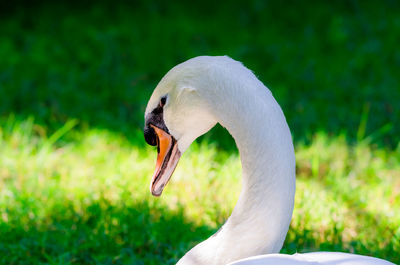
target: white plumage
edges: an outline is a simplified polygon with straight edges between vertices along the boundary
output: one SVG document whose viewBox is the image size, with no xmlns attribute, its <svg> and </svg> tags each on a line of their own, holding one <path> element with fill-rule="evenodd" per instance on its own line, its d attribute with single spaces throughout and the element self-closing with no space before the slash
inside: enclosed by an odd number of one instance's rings
<svg viewBox="0 0 400 265">
<path fill-rule="evenodd" d="M 322 264 L 327 265 L 392 264 L 383 260 L 351 254 L 323 252 L 291 255 L 273 254 L 280 251 L 290 224 L 294 204 L 295 186 L 295 155 L 290 131 L 282 111 L 269 90 L 258 80 L 254 74 L 240 63 L 228 57 L 216 57 L 200 56 L 187 61 L 171 69 L 158 85 L 150 99 L 146 111 L 146 118 L 158 105 L 161 97 L 167 96 L 167 101 L 163 111 L 163 119 L 170 134 L 176 139 L 179 150 L 182 154 L 195 139 L 209 130 L 218 122 L 228 130 L 235 139 L 241 157 L 243 181 L 241 194 L 231 215 L 220 231 L 193 248 L 179 261 L 177 265 L 222 265 L 226 264 L 245 265 L 281 265 Z"/>
</svg>

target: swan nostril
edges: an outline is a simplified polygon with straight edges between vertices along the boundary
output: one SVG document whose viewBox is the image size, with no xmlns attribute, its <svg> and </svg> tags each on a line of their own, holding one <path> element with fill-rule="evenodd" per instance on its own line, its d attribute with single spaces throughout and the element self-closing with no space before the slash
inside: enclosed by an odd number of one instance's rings
<svg viewBox="0 0 400 265">
<path fill-rule="evenodd" d="M 156 146 L 157 144 L 157 137 L 155 132 L 154 129 L 149 126 L 145 126 L 144 131 L 144 136 L 145 140 L 149 145 Z"/>
</svg>

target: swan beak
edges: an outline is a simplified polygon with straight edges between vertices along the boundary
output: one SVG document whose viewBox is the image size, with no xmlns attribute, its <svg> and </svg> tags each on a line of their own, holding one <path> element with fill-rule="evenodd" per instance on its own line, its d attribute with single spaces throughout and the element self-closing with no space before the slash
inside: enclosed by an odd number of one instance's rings
<svg viewBox="0 0 400 265">
<path fill-rule="evenodd" d="M 181 155 L 181 154 L 178 148 L 177 141 L 173 136 L 161 129 L 153 125 L 150 125 L 154 130 L 157 136 L 157 148 L 158 152 L 155 171 L 152 178 L 150 185 L 150 190 L 153 196 L 160 196 L 164 188 L 168 182 L 171 176 L 175 169 Z"/>
</svg>

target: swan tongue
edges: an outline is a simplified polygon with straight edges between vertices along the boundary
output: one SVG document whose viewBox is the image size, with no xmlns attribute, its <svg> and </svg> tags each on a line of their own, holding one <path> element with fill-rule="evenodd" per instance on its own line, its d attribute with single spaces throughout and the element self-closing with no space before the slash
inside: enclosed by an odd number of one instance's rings
<svg viewBox="0 0 400 265">
<path fill-rule="evenodd" d="M 149 125 L 154 129 L 157 136 L 157 146 L 158 152 L 155 171 L 152 178 L 150 185 L 150 190 L 153 196 L 160 196 L 165 186 L 168 182 L 171 176 L 175 169 L 181 154 L 178 148 L 177 142 L 175 138 L 163 130 L 153 125 Z"/>
</svg>

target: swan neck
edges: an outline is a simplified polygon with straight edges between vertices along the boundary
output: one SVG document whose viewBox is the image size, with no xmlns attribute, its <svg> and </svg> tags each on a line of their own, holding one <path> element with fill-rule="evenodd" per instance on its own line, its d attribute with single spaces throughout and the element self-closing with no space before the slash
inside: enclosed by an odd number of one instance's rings
<svg viewBox="0 0 400 265">
<path fill-rule="evenodd" d="M 197 84 L 200 97 L 204 99 L 210 111 L 218 122 L 228 130 L 235 140 L 238 147 L 242 166 L 242 189 L 237 203 L 230 217 L 218 232 L 192 249 L 177 264 L 202 264 L 221 265 L 252 256 L 279 252 L 283 244 L 290 222 L 294 205 L 295 185 L 295 156 L 290 131 L 282 111 L 269 90 L 256 78 L 252 72 L 238 63 L 229 61 L 221 70 L 217 69 L 207 70 L 205 77 L 200 77 Z"/>
<path fill-rule="evenodd" d="M 237 203 L 231 215 L 218 234 L 211 240 L 210 247 L 217 249 L 218 260 L 215 264 L 224 264 L 232 261 L 251 256 L 279 252 L 282 246 L 289 227 L 294 205 L 295 185 L 295 161 L 294 150 L 290 131 L 283 113 L 280 107 L 266 87 L 254 77 L 250 83 L 252 87 L 237 86 L 233 91 L 235 96 L 228 100 L 222 100 L 212 107 L 217 110 L 217 120 L 231 133 L 238 147 L 242 166 L 242 189 Z M 229 252 L 229 257 L 224 254 Z"/>
</svg>

